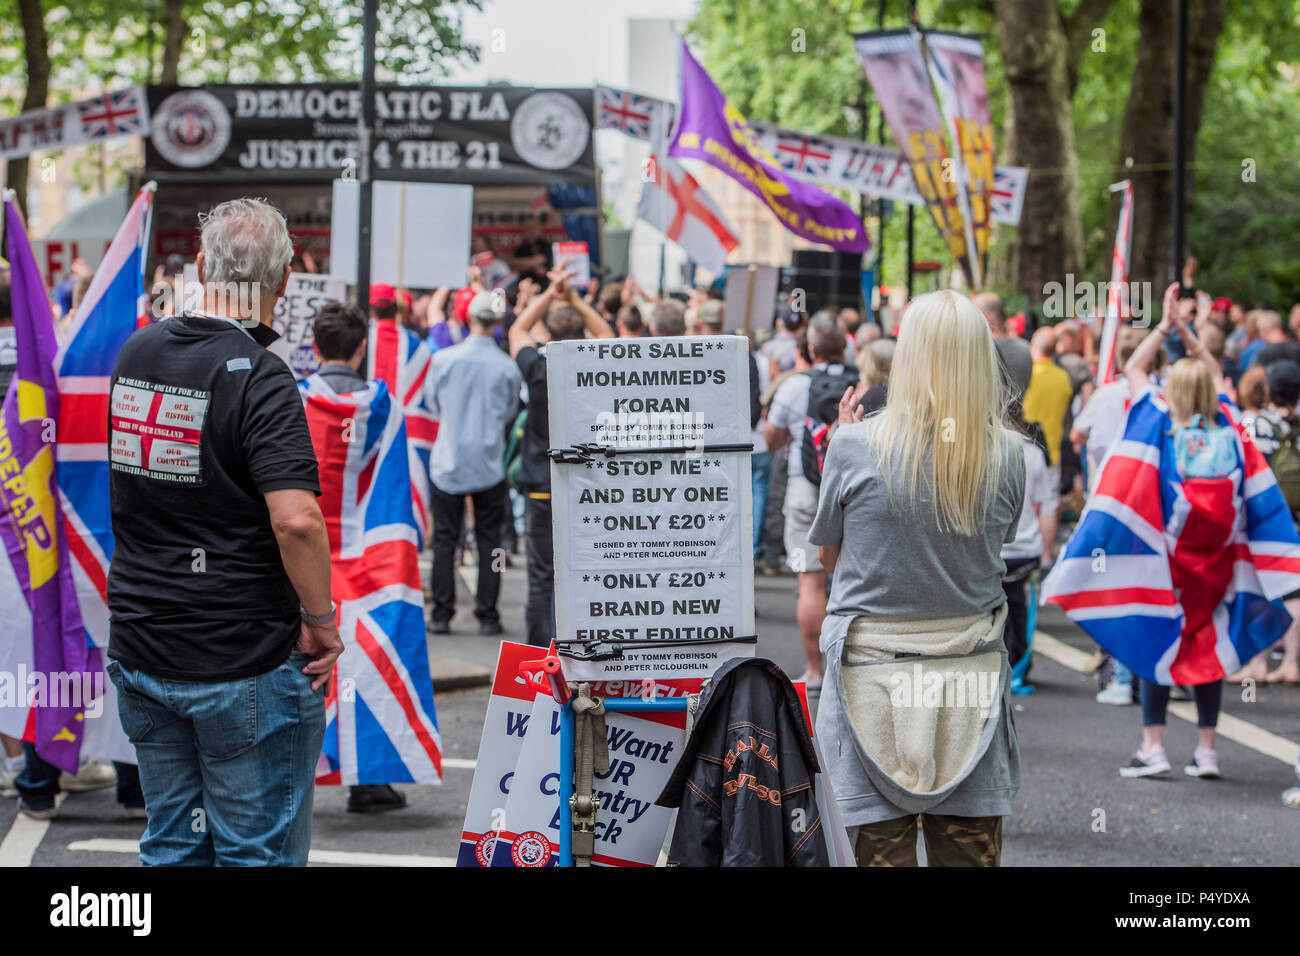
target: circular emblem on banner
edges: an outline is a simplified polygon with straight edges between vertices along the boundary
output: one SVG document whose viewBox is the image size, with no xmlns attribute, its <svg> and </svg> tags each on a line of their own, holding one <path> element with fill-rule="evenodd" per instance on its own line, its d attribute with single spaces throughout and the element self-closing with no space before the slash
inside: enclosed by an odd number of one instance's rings
<svg viewBox="0 0 1300 956">
<path fill-rule="evenodd" d="M 481 867 L 490 867 L 493 848 L 497 837 L 497 831 L 490 831 L 481 835 L 475 843 L 475 857 Z"/>
<path fill-rule="evenodd" d="M 152 143 L 162 157 L 174 165 L 186 168 L 196 168 L 208 165 L 218 159 L 229 143 L 231 134 L 231 118 L 224 104 L 214 95 L 202 90 L 184 90 L 172 94 L 164 99 L 152 116 Z"/>
<path fill-rule="evenodd" d="M 521 158 L 535 167 L 551 170 L 566 169 L 579 159 L 586 150 L 590 137 L 590 121 L 576 101 L 566 94 L 554 92 L 538 92 L 527 97 L 515 110 L 511 122 L 511 137 L 513 146 Z"/>
<path fill-rule="evenodd" d="M 526 831 L 518 836 L 512 843 L 511 852 L 512 860 L 517 867 L 545 867 L 551 855 L 551 847 L 549 841 L 544 834 L 536 831 Z"/>
</svg>

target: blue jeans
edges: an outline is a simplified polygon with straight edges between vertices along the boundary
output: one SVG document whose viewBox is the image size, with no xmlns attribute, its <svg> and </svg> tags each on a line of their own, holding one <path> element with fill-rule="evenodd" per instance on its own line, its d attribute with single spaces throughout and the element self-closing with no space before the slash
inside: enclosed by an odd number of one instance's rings
<svg viewBox="0 0 1300 956">
<path fill-rule="evenodd" d="M 1114 683 L 1121 686 L 1127 687 L 1131 687 L 1135 674 L 1116 658 L 1113 658 L 1114 676 Z"/>
<path fill-rule="evenodd" d="M 310 844 L 315 768 L 321 751 L 326 723 L 323 691 L 312 692 L 310 677 L 300 672 L 311 658 L 295 651 L 281 666 L 255 677 L 223 682 L 193 682 L 157 678 L 110 660 L 106 669 L 118 692 L 120 720 L 128 739 L 135 745 L 149 822 L 140 846 L 141 863 L 147 866 L 305 865 Z"/>
<path fill-rule="evenodd" d="M 757 560 L 761 555 L 763 528 L 769 489 L 772 461 L 773 456 L 771 451 L 751 454 L 753 519 L 753 534 L 754 556 Z"/>
</svg>

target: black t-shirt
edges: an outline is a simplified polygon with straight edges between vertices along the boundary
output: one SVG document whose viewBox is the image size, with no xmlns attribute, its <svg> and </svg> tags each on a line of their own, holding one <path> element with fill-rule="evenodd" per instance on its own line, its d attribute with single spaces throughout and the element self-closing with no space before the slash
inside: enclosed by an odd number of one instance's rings
<svg viewBox="0 0 1300 956">
<path fill-rule="evenodd" d="M 518 481 L 521 487 L 531 492 L 550 492 L 549 431 L 546 360 L 542 351 L 532 346 L 521 349 L 516 358 L 528 391 L 528 412 L 525 423 Z"/>
<path fill-rule="evenodd" d="M 552 244 L 544 238 L 539 238 L 531 240 L 523 240 L 517 245 L 512 254 L 511 258 L 529 258 L 540 255 L 545 258 L 545 272 L 553 266 L 552 253 Z"/>
<path fill-rule="evenodd" d="M 109 655 L 126 666 L 163 678 L 199 681 L 234 680 L 266 673 L 288 659 L 300 629 L 299 602 L 283 566 L 263 494 L 272 490 L 305 489 L 320 494 L 315 455 L 299 391 L 287 364 L 264 348 L 278 336 L 264 325 L 245 331 L 228 321 L 189 315 L 161 321 L 133 333 L 118 357 L 112 379 L 110 405 L 110 505 L 115 544 L 108 579 L 108 602 L 111 615 Z"/>
</svg>

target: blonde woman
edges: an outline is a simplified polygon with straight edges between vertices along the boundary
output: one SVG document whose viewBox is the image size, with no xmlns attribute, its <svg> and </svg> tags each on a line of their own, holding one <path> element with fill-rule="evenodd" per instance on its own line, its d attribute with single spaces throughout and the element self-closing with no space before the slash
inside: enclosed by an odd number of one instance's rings
<svg viewBox="0 0 1300 956">
<path fill-rule="evenodd" d="M 863 410 L 863 416 L 870 415 L 884 407 L 887 394 L 888 381 L 896 345 L 893 339 L 879 338 L 872 341 L 859 350 L 856 362 L 862 378 L 860 405 Z"/>
<path fill-rule="evenodd" d="M 1161 396 L 1168 407 L 1176 469 L 1181 479 L 1223 480 L 1240 465 L 1236 434 L 1221 419 L 1218 364 L 1184 320 L 1177 306 L 1175 283 L 1166 291 L 1163 319 L 1134 352 L 1124 369 L 1134 404 L 1147 393 L 1142 373 L 1174 328 L 1187 348 L 1187 356 L 1174 363 L 1164 380 Z M 1142 744 L 1120 771 L 1123 777 L 1134 778 L 1167 774 L 1172 769 L 1163 744 L 1171 686 L 1140 677 L 1139 695 L 1143 719 Z M 1198 745 L 1184 773 L 1194 777 L 1217 778 L 1220 772 L 1216 747 L 1216 726 L 1222 700 L 1222 679 L 1216 679 L 1190 685 L 1197 712 Z M 1181 602 L 1185 620 L 1184 653 L 1196 651 L 1195 644 L 1210 634 L 1218 641 L 1217 629 L 1200 627 L 1200 618 L 1208 619 L 1220 602 L 1198 600 L 1206 589 L 1192 586 Z M 1208 514 L 1197 522 L 1197 530 L 1204 537 L 1211 521 L 1223 528 L 1222 541 L 1227 541 L 1239 517 L 1229 510 Z M 1171 566 L 1176 589 L 1181 592 L 1180 565 L 1184 563 L 1175 556 Z M 1179 556 L 1198 549 L 1180 548 Z"/>
<path fill-rule="evenodd" d="M 1010 813 L 1019 785 L 1019 751 L 1008 700 L 1009 667 L 1002 636 L 1006 615 L 1001 548 L 1015 537 L 1025 490 L 1025 466 L 1020 440 L 1003 425 L 1004 400 L 993 339 L 981 311 L 959 293 L 944 291 L 921 296 L 909 306 L 893 358 L 885 408 L 860 422 L 851 393 L 841 403 L 841 425 L 830 444 L 822 479 L 819 508 L 809 536 L 832 577 L 828 614 L 820 636 L 828 667 L 816 725 L 845 824 L 857 828 L 858 864 L 917 866 L 917 829 L 923 830 L 930 865 L 997 865 L 1001 856 L 1001 817 Z"/>
</svg>

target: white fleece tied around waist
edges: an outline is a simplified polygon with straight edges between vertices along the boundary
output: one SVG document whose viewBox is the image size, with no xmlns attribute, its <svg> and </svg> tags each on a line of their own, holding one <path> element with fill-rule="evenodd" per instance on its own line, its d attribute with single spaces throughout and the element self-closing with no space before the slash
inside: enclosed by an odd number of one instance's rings
<svg viewBox="0 0 1300 956">
<path fill-rule="evenodd" d="M 844 705 L 862 748 L 878 770 L 905 790 L 918 796 L 934 795 L 961 782 L 982 755 L 981 744 L 987 721 L 1000 719 L 1002 656 L 1000 641 L 1008 609 L 1004 603 L 995 612 L 961 617 L 904 620 L 857 617 L 848 628 L 840 671 Z"/>
</svg>

